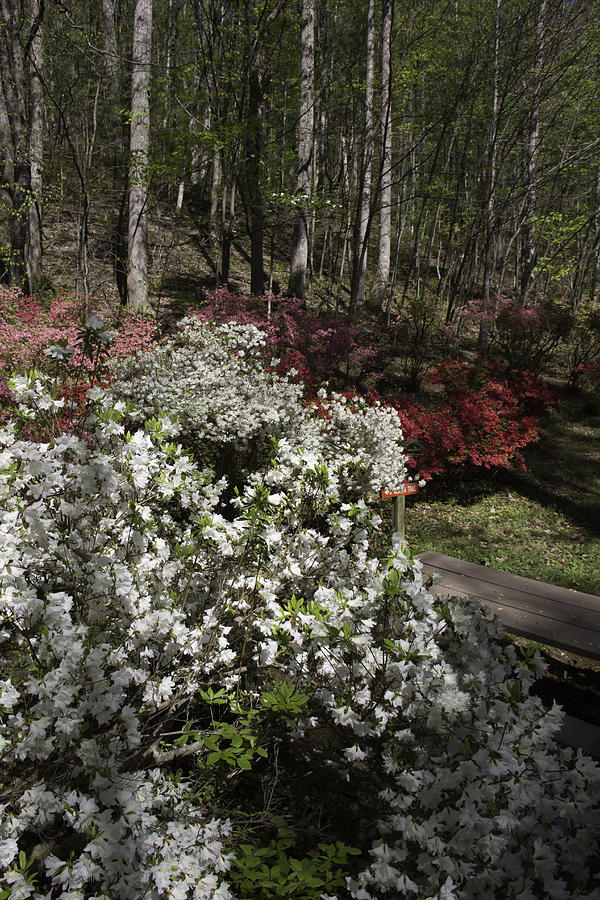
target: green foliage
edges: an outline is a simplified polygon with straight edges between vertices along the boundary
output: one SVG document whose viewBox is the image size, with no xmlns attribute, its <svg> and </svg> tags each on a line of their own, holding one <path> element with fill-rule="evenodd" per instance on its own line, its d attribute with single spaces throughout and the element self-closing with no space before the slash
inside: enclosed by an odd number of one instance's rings
<svg viewBox="0 0 600 900">
<path fill-rule="evenodd" d="M 38 880 L 38 876 L 35 870 L 35 861 L 33 856 L 28 858 L 27 854 L 23 850 L 19 851 L 17 861 L 8 869 L 8 873 L 14 873 L 20 876 L 22 890 L 26 885 L 33 890 L 36 882 Z M 0 884 L 0 900 L 6 900 L 15 896 L 11 888 L 6 889 L 2 889 L 2 884 Z M 14 880 L 8 876 L 7 881 Z M 19 896 L 26 896 L 24 893 Z"/>
<path fill-rule="evenodd" d="M 220 766 L 250 770 L 255 756 L 267 758 L 267 751 L 262 747 L 258 746 L 258 737 L 250 728 L 225 722 L 215 722 L 215 732 L 204 737 L 204 744 L 209 753 L 206 759 L 206 766 L 216 768 Z"/>
<path fill-rule="evenodd" d="M 276 897 L 291 898 L 295 900 L 312 900 L 324 893 L 329 893 L 345 887 L 346 875 L 350 874 L 348 865 L 350 857 L 361 854 L 358 849 L 348 846 L 342 842 L 328 843 L 321 842 L 300 859 L 289 851 L 297 850 L 297 837 L 292 831 L 281 829 L 278 836 L 266 846 L 247 843 L 241 844 L 233 861 L 229 878 L 240 900 L 271 900 Z"/>
<path fill-rule="evenodd" d="M 281 680 L 273 691 L 264 691 L 261 698 L 263 708 L 275 713 L 280 713 L 286 716 L 286 718 L 293 718 L 299 716 L 303 711 L 309 699 L 308 695 L 296 692 L 293 686 L 288 684 Z"/>
</svg>

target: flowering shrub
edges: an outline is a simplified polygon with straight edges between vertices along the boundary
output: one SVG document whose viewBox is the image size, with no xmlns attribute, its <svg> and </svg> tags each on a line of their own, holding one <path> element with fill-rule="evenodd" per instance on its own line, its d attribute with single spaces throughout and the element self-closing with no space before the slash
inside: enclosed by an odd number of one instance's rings
<svg viewBox="0 0 600 900">
<path fill-rule="evenodd" d="M 32 297 L 24 296 L 19 288 L 0 289 L 0 369 L 10 381 L 11 375 L 29 371 L 33 379 L 50 374 L 53 378 L 52 390 L 59 405 L 46 404 L 43 411 L 38 408 L 36 417 L 16 415 L 20 436 L 35 439 L 47 439 L 64 431 L 79 432 L 86 412 L 86 397 L 88 389 L 96 383 L 108 384 L 112 376 L 110 364 L 151 346 L 156 336 L 156 326 L 144 317 L 126 315 L 122 321 L 108 307 L 102 309 L 103 319 L 95 313 L 87 314 L 85 300 L 71 296 L 53 298 L 47 306 Z M 6 381 L 0 381 L 0 423 L 16 416 L 11 394 Z"/>
<path fill-rule="evenodd" d="M 457 466 L 469 462 L 477 466 L 492 467 L 524 466 L 521 449 L 539 437 L 539 422 L 529 411 L 541 412 L 557 400 L 551 390 L 528 373 L 524 373 L 511 384 L 496 374 L 493 367 L 484 365 L 472 366 L 461 360 L 449 360 L 444 366 L 430 372 L 428 379 L 443 388 L 443 395 L 436 405 L 426 407 L 403 397 L 396 399 L 407 444 L 411 449 L 410 465 L 417 465 L 425 477 L 445 472 L 449 465 Z"/>
<path fill-rule="evenodd" d="M 337 378 L 347 381 L 350 368 L 361 371 L 374 365 L 380 352 L 374 348 L 382 339 L 378 334 L 376 342 L 365 326 L 344 315 L 319 314 L 309 311 L 299 299 L 281 295 L 266 302 L 232 293 L 224 287 L 209 297 L 207 305 L 194 314 L 204 321 L 222 324 L 232 321 L 242 324 L 253 324 L 266 333 L 271 354 L 279 357 L 278 372 L 283 375 L 293 368 L 307 389 L 317 389 L 321 381 Z"/>
<path fill-rule="evenodd" d="M 471 302 L 462 314 L 476 323 L 485 321 L 489 328 L 489 351 L 499 362 L 508 374 L 523 371 L 538 373 L 543 370 L 562 341 L 566 339 L 572 328 L 572 314 L 568 308 L 560 304 L 549 302 L 523 306 L 515 298 L 497 297 L 493 305 L 487 309 L 481 300 Z"/>
<path fill-rule="evenodd" d="M 399 362 L 408 390 L 415 391 L 419 388 L 423 376 L 430 361 L 438 359 L 443 351 L 447 353 L 452 352 L 456 347 L 457 330 L 455 326 L 445 321 L 445 313 L 435 298 L 426 296 L 409 299 L 390 323 L 389 333 L 392 343 L 392 350 L 395 360 Z"/>
<path fill-rule="evenodd" d="M 322 393 L 314 407 L 303 407 L 290 383 L 260 371 L 257 330 L 226 327 L 214 332 L 188 322 L 157 360 L 161 372 L 171 358 L 173 393 L 164 378 L 150 407 L 181 402 L 188 385 L 211 390 L 211 422 L 204 407 L 176 424 L 169 408 L 128 431 L 136 415 L 126 401 L 94 388 L 88 443 L 68 434 L 43 444 L 16 439 L 12 425 L 0 431 L 0 638 L 4 663 L 0 685 L 0 750 L 4 771 L 0 805 L 0 890 L 9 900 L 67 898 L 231 898 L 236 888 L 260 896 L 380 898 L 413 894 L 425 898 L 591 898 L 597 895 L 598 768 L 589 759 L 554 745 L 562 714 L 546 711 L 528 689 L 543 663 L 535 652 L 523 664 L 473 601 L 436 599 L 398 543 L 383 563 L 369 556 L 369 541 L 382 524 L 365 502 L 368 493 L 404 478 L 401 432 L 395 412 Z M 225 480 L 200 464 L 203 428 L 214 457 L 219 439 L 253 439 L 242 409 L 249 405 L 276 437 L 269 454 L 247 469 L 227 516 L 223 510 Z M 56 403 L 39 379 L 15 383 L 23 416 Z M 252 382 L 238 402 L 225 381 L 201 372 L 228 352 L 234 377 Z M 141 360 L 139 388 L 132 369 L 129 396 L 148 399 L 146 361 Z M 196 460 L 172 439 L 192 444 Z M 195 369 L 183 351 L 196 349 Z"/>
<path fill-rule="evenodd" d="M 75 371 L 82 362 L 89 367 L 93 365 L 78 348 L 80 325 L 89 315 L 84 298 L 74 296 L 58 296 L 46 304 L 22 293 L 20 288 L 0 288 L 0 372 L 5 374 L 22 373 L 33 368 L 42 368 L 48 364 L 49 358 L 44 352 L 48 347 L 62 345 L 74 351 L 68 359 Z M 115 329 L 114 340 L 110 353 L 111 357 L 119 359 L 151 346 L 156 334 L 156 327 L 151 321 L 140 316 L 127 315 L 121 319 L 108 308 L 98 304 L 97 310 L 108 329 Z"/>
<path fill-rule="evenodd" d="M 479 363 L 476 367 L 451 358 L 426 375 L 426 380 L 444 387 L 435 404 L 402 396 L 388 400 L 399 411 L 411 453 L 410 464 L 418 467 L 426 477 L 446 471 L 449 465 L 460 466 L 469 463 L 485 467 L 523 465 L 522 448 L 539 437 L 538 416 L 556 402 L 556 394 L 531 372 L 513 371 L 509 381 L 500 363 Z M 274 371 L 289 381 L 298 382 L 314 400 L 321 383 L 347 366 L 350 358 L 353 366 L 366 368 L 380 365 L 386 353 L 392 354 L 408 384 L 417 387 L 430 360 L 456 346 L 458 326 L 442 324 L 440 309 L 427 299 L 409 303 L 380 335 L 369 334 L 366 328 L 341 317 L 322 317 L 306 311 L 298 301 L 277 297 L 269 320 L 265 302 L 245 298 L 223 289 L 212 296 L 198 318 L 232 324 L 232 320 L 255 325 L 266 337 L 257 344 L 259 354 L 266 360 L 270 351 L 281 355 Z M 243 461 L 244 455 L 231 449 L 220 470 L 233 473 L 237 458 Z M 153 392 L 154 357 L 148 356 L 145 384 L 149 392 Z M 227 361 L 219 365 L 217 379 L 226 378 Z M 244 397 L 231 381 L 231 394 Z M 187 393 L 198 397 L 200 392 L 188 386 Z M 207 391 L 200 403 L 211 405 Z M 261 422 L 257 419 L 256 434 L 261 435 Z M 377 343 L 381 346 L 377 354 L 370 347 Z M 244 402 L 239 402 L 239 412 L 243 416 Z M 367 395 L 371 404 L 376 395 L 372 392 Z M 179 406 L 187 407 L 186 399 L 180 399 Z"/>
<path fill-rule="evenodd" d="M 260 469 L 269 463 L 275 440 L 309 447 L 313 444 L 311 411 L 304 411 L 302 386 L 294 383 L 290 377 L 267 371 L 262 363 L 268 345 L 266 334 L 252 325 L 225 324 L 212 328 L 194 317 L 182 321 L 173 337 L 152 351 L 139 355 L 121 368 L 121 378 L 114 389 L 140 409 L 136 419 L 141 422 L 166 410 L 177 419 L 179 439 L 204 463 L 216 468 L 218 474 L 239 480 L 240 474 Z M 321 419 L 320 441 L 328 453 L 334 453 L 345 474 L 342 490 L 358 499 L 378 490 L 391 478 L 394 485 L 402 481 L 405 473 L 400 426 L 394 411 L 359 399 L 352 401 L 340 394 L 327 395 L 320 391 L 318 402 Z"/>
<path fill-rule="evenodd" d="M 598 374 L 600 367 L 600 311 L 596 308 L 579 310 L 567 343 L 567 361 L 569 385 L 575 386 L 582 382 L 594 387 L 594 381 L 597 386 Z"/>
</svg>

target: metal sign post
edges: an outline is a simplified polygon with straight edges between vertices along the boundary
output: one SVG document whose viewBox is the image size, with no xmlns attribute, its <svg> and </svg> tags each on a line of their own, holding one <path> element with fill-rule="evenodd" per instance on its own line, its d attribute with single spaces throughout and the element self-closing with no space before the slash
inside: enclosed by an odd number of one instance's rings
<svg viewBox="0 0 600 900">
<path fill-rule="evenodd" d="M 402 540 L 405 538 L 405 496 L 418 493 L 418 484 L 414 482 L 404 482 L 400 489 L 382 490 L 382 498 L 386 499 L 393 498 L 392 513 L 392 525 L 393 533 L 399 533 Z"/>
</svg>

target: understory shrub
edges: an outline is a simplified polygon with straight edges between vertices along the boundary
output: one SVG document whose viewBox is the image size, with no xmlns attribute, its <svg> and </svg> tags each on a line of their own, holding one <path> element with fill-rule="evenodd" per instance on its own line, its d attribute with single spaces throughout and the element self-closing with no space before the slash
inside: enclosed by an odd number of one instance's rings
<svg viewBox="0 0 600 900">
<path fill-rule="evenodd" d="M 114 384 L 119 396 L 132 402 L 140 410 L 131 420 L 141 422 L 166 410 L 177 419 L 179 435 L 197 459 L 212 466 L 220 478 L 223 474 L 235 480 L 267 465 L 279 442 L 283 440 L 293 445 L 310 446 L 313 417 L 304 411 L 302 386 L 294 383 L 291 375 L 281 376 L 265 367 L 262 362 L 267 355 L 268 337 L 256 326 L 231 323 L 211 327 L 194 317 L 183 320 L 175 334 L 155 349 L 138 355 L 120 368 L 121 378 Z M 320 434 L 328 453 L 335 455 L 344 472 L 344 481 L 338 489 L 345 496 L 363 498 L 377 490 L 387 477 L 398 485 L 404 476 L 405 467 L 399 423 L 393 410 L 357 398 L 353 401 L 340 394 L 328 394 L 321 389 L 316 398 L 321 423 Z M 365 459 L 372 451 L 372 458 L 366 466 Z"/>
<path fill-rule="evenodd" d="M 555 745 L 562 715 L 557 707 L 547 712 L 529 688 L 544 664 L 534 651 L 521 660 L 473 600 L 436 599 L 402 544 L 394 543 L 386 560 L 375 559 L 369 548 L 382 523 L 367 502 L 372 494 L 404 480 L 405 464 L 399 420 L 394 410 L 321 392 L 317 403 L 306 407 L 291 383 L 263 370 L 256 328 L 216 328 L 187 322 L 169 344 L 138 360 L 118 386 L 126 397 L 96 387 L 90 392 L 86 439 L 63 433 L 44 443 L 19 439 L 11 422 L 0 431 L 0 640 L 3 660 L 0 684 L 0 897 L 42 900 L 270 897 L 333 898 L 593 898 L 600 888 L 596 840 L 600 783 L 597 766 L 581 754 Z M 36 419 L 57 404 L 52 383 L 41 375 L 12 379 L 10 387 L 21 415 Z M 237 492 L 224 507 L 228 476 L 215 471 L 220 444 L 238 440 L 261 443 L 253 463 L 248 453 Z M 214 374 L 229 357 L 235 390 Z M 155 394 L 150 389 L 152 359 L 159 377 Z"/>
<path fill-rule="evenodd" d="M 348 315 L 317 313 L 308 309 L 300 299 L 281 295 L 265 300 L 245 297 L 222 288 L 209 296 L 206 305 L 193 314 L 203 321 L 219 324 L 232 322 L 255 325 L 266 334 L 270 355 L 278 357 L 278 370 L 282 375 L 293 369 L 306 389 L 315 391 L 323 381 L 338 380 L 346 387 L 351 371 L 353 380 L 375 367 L 386 346 L 387 333 L 373 335 L 366 324 L 358 322 Z"/>
<path fill-rule="evenodd" d="M 428 366 L 440 359 L 443 354 L 447 355 L 456 349 L 457 329 L 453 324 L 446 322 L 445 311 L 435 297 L 426 296 L 410 298 L 391 320 L 386 335 L 391 341 L 391 352 L 395 362 L 399 363 L 407 388 L 411 393 L 418 390 Z"/>
<path fill-rule="evenodd" d="M 489 329 L 489 352 L 508 376 L 524 371 L 540 374 L 547 366 L 561 344 L 567 339 L 573 328 L 573 313 L 565 304 L 548 301 L 523 306 L 518 299 L 507 297 L 496 297 L 488 308 L 482 300 L 472 301 L 461 313 L 477 325 L 484 321 Z"/>
<path fill-rule="evenodd" d="M 596 308 L 585 308 L 579 311 L 567 343 L 567 357 L 568 383 L 570 387 L 575 387 L 582 383 L 597 390 L 600 370 L 600 310 Z"/>
<path fill-rule="evenodd" d="M 156 325 L 148 318 L 126 314 L 119 308 L 117 313 L 105 304 L 95 304 L 93 312 L 85 298 L 71 295 L 60 295 L 45 302 L 23 294 L 19 288 L 0 288 L 0 374 L 7 376 L 16 373 L 21 374 L 33 368 L 43 369 L 49 367 L 55 358 L 44 353 L 51 346 L 68 348 L 73 352 L 65 356 L 63 361 L 68 362 L 72 372 L 76 372 L 81 364 L 90 369 L 94 365 L 85 354 L 80 340 L 82 326 L 90 318 L 113 336 L 109 354 L 112 359 L 120 359 L 151 346 L 156 336 Z"/>
</svg>

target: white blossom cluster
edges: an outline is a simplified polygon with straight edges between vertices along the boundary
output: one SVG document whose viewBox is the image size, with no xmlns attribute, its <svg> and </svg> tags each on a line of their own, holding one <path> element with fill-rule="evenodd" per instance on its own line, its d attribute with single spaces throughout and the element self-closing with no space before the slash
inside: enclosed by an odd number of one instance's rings
<svg viewBox="0 0 600 900">
<path fill-rule="evenodd" d="M 246 462 L 245 473 L 263 468 L 269 461 L 273 441 L 282 440 L 331 460 L 342 479 L 344 496 L 367 497 L 385 487 L 398 487 L 406 477 L 401 427 L 396 412 L 377 403 L 370 405 L 365 401 L 323 391 L 319 395 L 320 425 L 315 429 L 315 409 L 305 410 L 301 386 L 266 369 L 263 363 L 266 349 L 266 336 L 256 326 L 231 323 L 211 327 L 193 316 L 181 322 L 174 336 L 156 349 L 137 356 L 122 367 L 125 378 L 115 385 L 119 395 L 134 403 L 139 421 L 167 412 L 176 419 L 179 438 L 200 458 L 216 466 L 220 474 L 231 474 L 223 460 L 235 455 Z"/>
<path fill-rule="evenodd" d="M 127 431 L 134 415 L 124 400 L 95 390 L 95 431 L 86 441 L 64 434 L 48 445 L 17 440 L 11 427 L 0 432 L 0 762 L 0 893 L 11 899 L 234 898 L 231 866 L 245 833 L 226 788 L 215 781 L 203 742 L 215 730 L 206 691 L 223 691 L 234 709 L 242 701 L 255 712 L 257 737 L 269 756 L 258 782 L 284 780 L 283 740 L 293 749 L 293 769 L 322 772 L 334 808 L 353 798 L 347 814 L 355 833 L 340 835 L 363 853 L 339 896 L 358 898 L 597 898 L 598 768 L 586 757 L 555 746 L 561 711 L 547 712 L 529 692 L 540 658 L 522 666 L 474 602 L 435 600 L 404 547 L 396 544 L 385 562 L 372 557 L 370 545 L 382 524 L 366 503 L 370 492 L 402 482 L 404 471 L 400 429 L 393 414 L 333 395 L 306 409 L 293 386 L 262 371 L 253 349 L 261 340 L 255 329 L 230 326 L 215 332 L 193 323 L 189 347 L 184 336 L 139 364 L 140 381 L 123 390 L 155 418 L 138 430 Z M 224 444 L 235 438 L 236 420 L 244 441 L 253 433 L 245 408 L 256 410 L 262 436 L 277 439 L 225 509 L 226 481 L 198 464 L 203 439 L 218 447 L 220 416 Z M 270 714 L 261 715 L 265 692 L 282 683 L 305 698 L 303 712 L 273 726 Z M 22 403 L 37 409 L 43 389 L 23 384 Z M 194 384 L 202 396 L 192 415 L 183 399 Z M 230 773 L 236 784 L 255 776 L 239 767 Z M 159 377 L 156 395 L 151 395 L 153 364 Z M 176 741 L 192 728 L 191 744 Z M 181 444 L 170 442 L 179 427 Z"/>
<path fill-rule="evenodd" d="M 297 412 L 301 399 L 301 387 L 285 379 L 269 374 L 258 361 L 266 346 L 266 335 L 254 326 L 231 323 L 212 328 L 197 318 L 189 317 L 180 323 L 174 336 L 153 350 L 136 356 L 122 365 L 122 380 L 117 383 L 115 390 L 134 401 L 142 419 L 167 411 L 179 421 L 182 434 L 197 446 L 222 447 L 232 445 L 238 451 L 246 450 L 251 444 L 260 443 L 266 438 L 287 435 L 298 426 Z"/>
</svg>

